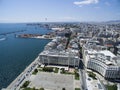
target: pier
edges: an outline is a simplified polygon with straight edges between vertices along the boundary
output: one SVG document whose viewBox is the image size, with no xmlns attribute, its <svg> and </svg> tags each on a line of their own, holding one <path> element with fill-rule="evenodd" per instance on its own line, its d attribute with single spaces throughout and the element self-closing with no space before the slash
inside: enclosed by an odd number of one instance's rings
<svg viewBox="0 0 120 90">
<path fill-rule="evenodd" d="M 46 35 L 36 34 L 22 34 L 20 35 L 16 35 L 16 37 L 21 38 L 28 38 L 41 39 L 54 39 L 54 36 L 45 34 Z"/>
<path fill-rule="evenodd" d="M 11 34 L 19 32 L 23 32 L 27 30 L 19 30 L 17 31 L 8 32 L 4 33 L 0 33 L 0 35 L 4 35 Z"/>
</svg>

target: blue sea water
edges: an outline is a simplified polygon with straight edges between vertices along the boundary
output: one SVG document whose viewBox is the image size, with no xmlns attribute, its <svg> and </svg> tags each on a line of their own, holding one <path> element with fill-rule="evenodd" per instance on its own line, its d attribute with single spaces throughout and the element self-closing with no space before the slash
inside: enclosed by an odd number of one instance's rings
<svg viewBox="0 0 120 90">
<path fill-rule="evenodd" d="M 28 34 L 44 34 L 52 31 L 44 28 L 42 28 L 38 26 L 28 26 L 25 24 L 0 24 L 0 33 L 10 32 L 14 31 L 23 30 L 27 30 L 23 32 L 18 32 L 13 34 L 9 34 L 5 36 L 1 35 L 0 34 L 0 38 L 7 38 L 4 40 L 0 40 L 0 89 L 1 90 L 1 88 L 4 88 L 8 86 L 22 71 L 36 58 L 41 51 L 43 51 L 44 47 L 50 40 L 31 39 L 16 38 L 15 35 L 16 34 L 20 34 L 24 33 Z"/>
</svg>

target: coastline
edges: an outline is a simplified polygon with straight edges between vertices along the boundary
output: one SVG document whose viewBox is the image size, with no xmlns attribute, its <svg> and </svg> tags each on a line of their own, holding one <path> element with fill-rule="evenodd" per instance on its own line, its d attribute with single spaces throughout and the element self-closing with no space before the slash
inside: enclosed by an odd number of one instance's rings
<svg viewBox="0 0 120 90">
<path fill-rule="evenodd" d="M 4 90 L 19 90 L 17 89 L 21 87 L 20 86 L 24 83 L 24 80 L 25 82 L 36 68 L 38 65 L 39 55 L 36 59 L 35 57 L 35 60 L 26 68 L 25 69 L 17 78 L 16 76 L 16 79 L 11 82 L 8 86 L 7 88 L 1 89 Z"/>
<path fill-rule="evenodd" d="M 29 66 L 40 52 L 42 52 L 44 47 L 51 39 L 47 39 L 43 40 L 45 38 L 38 39 L 40 38 L 19 38 L 15 37 L 16 35 L 23 34 L 30 34 L 28 33 L 35 34 L 41 34 L 43 35 L 52 31 L 45 28 L 37 26 L 31 26 L 33 27 L 27 26 L 26 27 L 26 23 L 24 24 L 4 24 L 0 25 L 0 33 L 4 34 L 8 33 L 10 34 L 4 35 L 0 35 L 0 51 L 1 49 L 0 56 L 1 54 L 0 60 L 1 58 L 0 64 L 1 68 L 0 73 L 0 90 L 3 88 L 7 88 L 13 81 L 14 80 Z M 16 31 L 21 31 L 19 30 L 26 30 L 23 32 L 18 32 Z M 7 61 L 7 65 L 3 65 L 6 64 Z M 14 32 L 16 33 L 11 33 Z M 11 52 L 12 50 L 12 54 Z M 23 52 L 24 50 L 24 54 Z M 6 53 L 7 51 L 7 55 Z M 36 28 L 38 29 L 35 29 Z M 28 39 L 30 40 L 27 40 Z"/>
</svg>

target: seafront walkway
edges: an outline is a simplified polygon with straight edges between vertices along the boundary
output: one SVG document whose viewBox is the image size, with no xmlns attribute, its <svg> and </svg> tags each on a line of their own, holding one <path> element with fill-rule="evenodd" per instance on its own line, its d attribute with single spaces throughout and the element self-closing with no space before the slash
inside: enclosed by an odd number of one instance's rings
<svg viewBox="0 0 120 90">
<path fill-rule="evenodd" d="M 38 59 L 39 61 L 39 56 L 25 69 L 10 85 L 5 89 L 1 89 L 4 90 L 19 90 L 20 86 L 22 86 L 22 85 L 26 79 L 27 79 L 31 76 L 32 72 L 36 69 L 39 64 Z"/>
</svg>

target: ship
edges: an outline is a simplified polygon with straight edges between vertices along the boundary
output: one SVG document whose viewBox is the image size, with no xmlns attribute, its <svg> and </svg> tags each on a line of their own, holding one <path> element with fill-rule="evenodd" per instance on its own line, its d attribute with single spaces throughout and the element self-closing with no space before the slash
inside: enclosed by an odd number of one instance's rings
<svg viewBox="0 0 120 90">
<path fill-rule="evenodd" d="M 0 38 L 0 41 L 6 40 L 6 38 Z"/>
</svg>

